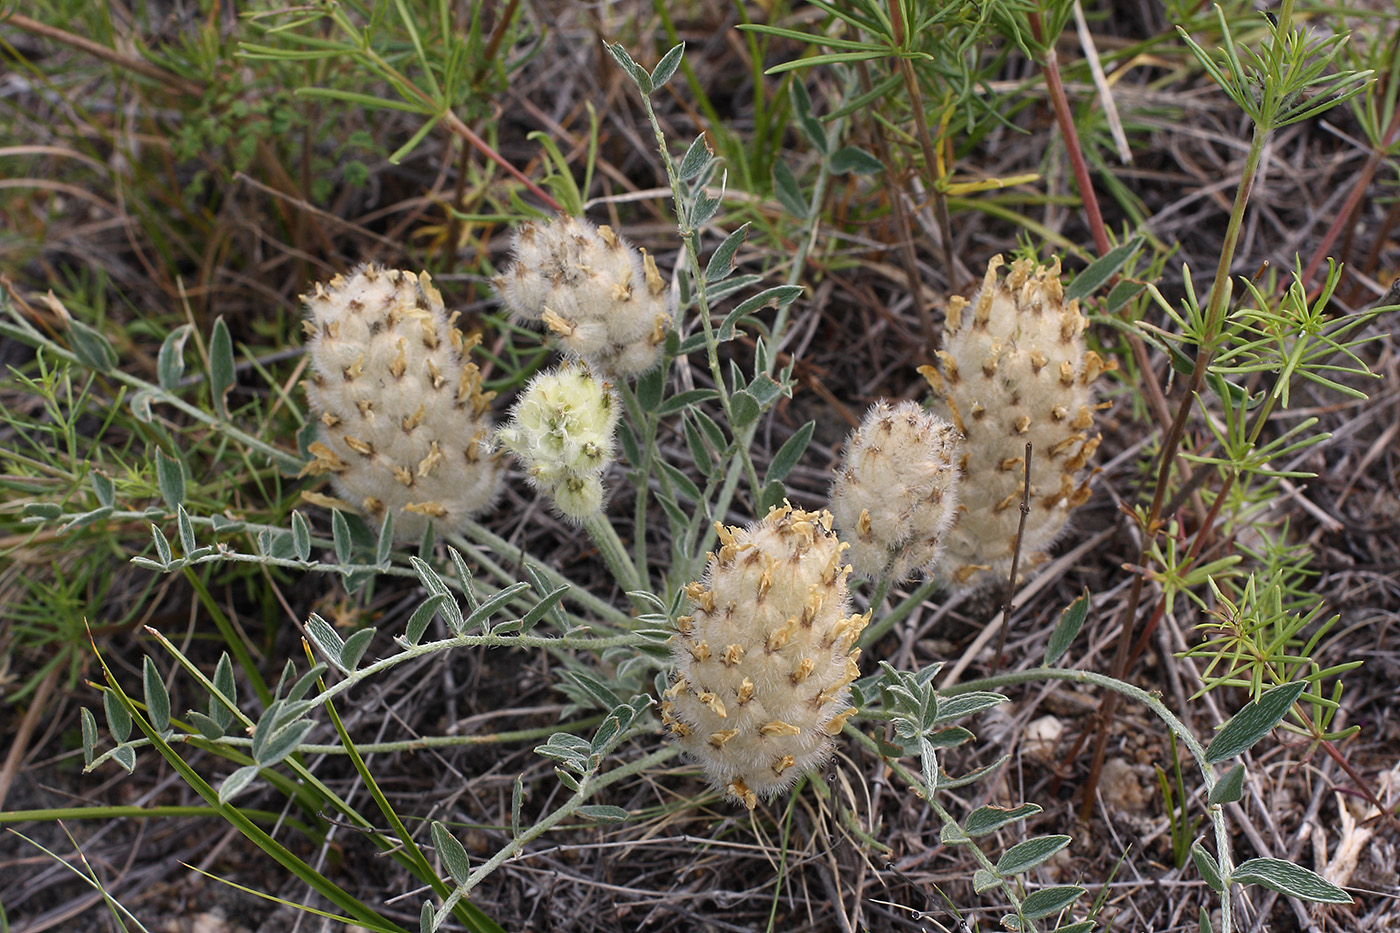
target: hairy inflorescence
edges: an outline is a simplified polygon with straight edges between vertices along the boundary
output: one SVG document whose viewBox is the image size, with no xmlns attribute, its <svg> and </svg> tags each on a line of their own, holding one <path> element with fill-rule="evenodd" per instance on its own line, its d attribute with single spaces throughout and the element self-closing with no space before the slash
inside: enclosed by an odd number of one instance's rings
<svg viewBox="0 0 1400 933">
<path fill-rule="evenodd" d="M 1101 439 L 1093 432 L 1093 383 L 1106 366 L 1097 354 L 1086 349 L 1083 333 L 1086 323 L 1076 300 L 1065 301 L 1058 261 L 1044 267 L 1027 260 L 1016 260 L 1004 278 L 998 274 L 1004 260 L 998 255 L 989 262 L 983 284 L 971 301 L 955 296 L 948 301 L 944 349 L 938 352 L 939 367 L 920 367 L 935 391 L 934 410 L 948 418 L 965 435 L 961 459 L 960 505 L 955 523 L 945 538 L 946 553 L 941 572 L 957 583 L 972 583 L 1008 568 L 1016 546 L 1026 465 L 1026 444 L 1031 443 L 1031 509 L 1025 525 L 1021 554 L 1031 564 L 1038 563 L 1065 526 L 1070 511 L 1089 498 L 1089 486 L 1083 471 Z"/>
<path fill-rule="evenodd" d="M 956 428 L 943 419 L 922 410 L 918 404 L 908 400 L 893 406 L 882 400 L 873 405 L 857 430 L 851 433 L 830 494 L 831 508 L 839 534 L 850 545 L 849 558 L 857 576 L 897 583 L 933 569 L 941 553 L 942 539 L 955 516 L 959 475 L 958 455 L 962 441 Z"/>
<path fill-rule="evenodd" d="M 846 547 L 831 530 L 830 512 L 812 513 L 786 505 L 746 528 L 718 526 L 720 545 L 709 557 L 705 578 L 686 586 L 692 614 L 680 617 L 673 645 L 674 678 L 662 704 L 663 722 L 719 791 L 753 809 L 758 795 L 771 796 L 791 787 L 798 778 L 821 765 L 829 754 L 833 737 L 856 710 L 848 704 L 849 684 L 859 676 L 855 642 L 870 616 L 850 613 L 846 581 L 850 568 L 841 560 Z"/>
<path fill-rule="evenodd" d="M 597 227 L 579 218 L 560 216 L 546 222 L 528 222 L 517 228 L 513 242 L 514 262 L 493 281 L 502 299 L 518 320 L 543 323 L 557 338 L 563 351 L 614 378 L 633 378 L 657 365 L 672 317 L 669 291 L 651 255 L 635 248 L 606 225 Z"/>
<path fill-rule="evenodd" d="M 420 536 L 431 520 L 439 531 L 451 530 L 493 503 L 502 473 L 486 446 L 491 427 L 487 412 L 492 394 L 483 391 L 478 367 L 468 358 L 480 335 L 464 336 L 427 275 L 366 265 L 317 286 L 304 297 L 308 316 L 304 322 L 311 368 L 305 391 L 319 420 L 318 440 L 308 446 L 313 457 L 303 472 L 310 475 L 328 474 L 347 505 L 378 519 L 392 511 L 396 538 L 409 539 Z"/>
<path fill-rule="evenodd" d="M 614 457 L 614 435 L 621 408 L 614 388 L 593 376 L 585 365 L 567 364 L 557 369 L 536 375 L 516 402 L 510 423 L 498 432 L 498 440 L 522 462 L 533 485 L 550 497 L 560 514 L 578 521 L 601 512 L 605 496 L 601 476 Z"/>
</svg>

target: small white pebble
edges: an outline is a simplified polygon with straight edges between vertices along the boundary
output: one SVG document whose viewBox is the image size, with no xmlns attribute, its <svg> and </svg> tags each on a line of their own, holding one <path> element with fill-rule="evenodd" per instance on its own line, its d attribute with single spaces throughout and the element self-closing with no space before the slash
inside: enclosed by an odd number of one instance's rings
<svg viewBox="0 0 1400 933">
<path fill-rule="evenodd" d="M 1059 718 L 1053 715 L 1047 715 L 1034 720 L 1028 724 L 1023 735 L 1023 748 L 1026 755 L 1041 761 L 1048 761 L 1054 757 L 1056 745 L 1065 732 L 1065 726 Z"/>
</svg>

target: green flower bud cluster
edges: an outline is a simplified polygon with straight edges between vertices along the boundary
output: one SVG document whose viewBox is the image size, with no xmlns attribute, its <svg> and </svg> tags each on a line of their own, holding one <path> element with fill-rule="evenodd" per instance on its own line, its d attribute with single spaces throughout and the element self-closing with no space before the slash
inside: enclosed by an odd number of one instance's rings
<svg viewBox="0 0 1400 933">
<path fill-rule="evenodd" d="M 347 276 L 338 276 L 304 296 L 311 374 L 305 386 L 311 406 L 319 419 L 318 440 L 308 446 L 313 457 L 302 475 L 329 475 L 342 500 L 304 493 L 313 502 L 361 511 L 377 519 L 392 511 L 397 539 L 419 538 L 431 520 L 439 531 L 455 528 L 493 503 L 502 471 L 486 446 L 492 428 L 487 414 L 492 394 L 482 391 L 480 371 L 467 357 L 480 336 L 465 338 L 427 276 L 365 264 Z"/>
<path fill-rule="evenodd" d="M 512 410 L 512 421 L 496 435 L 500 443 L 520 459 L 534 485 L 550 496 L 559 512 L 570 519 L 582 520 L 601 511 L 604 500 L 602 474 L 614 458 L 614 436 L 621 405 L 612 386 L 595 378 L 584 365 L 567 364 L 561 368 L 534 376 Z"/>
<path fill-rule="evenodd" d="M 613 378 L 633 378 L 657 365 L 672 317 L 668 290 L 651 256 L 632 247 L 608 226 L 595 227 L 584 219 L 559 217 L 544 223 L 527 223 L 516 229 L 513 246 L 514 262 L 493 284 L 518 321 L 542 322 L 558 339 L 563 350 Z"/>
<path fill-rule="evenodd" d="M 849 703 L 849 684 L 859 676 L 855 642 L 870 616 L 850 614 L 842 543 L 833 532 L 830 512 L 811 513 L 785 505 L 746 529 L 716 525 L 721 546 L 709 556 L 705 578 L 686 586 L 693 613 L 678 620 L 679 634 L 673 639 L 674 677 L 661 706 L 663 722 L 689 756 L 701 764 L 714 788 L 752 809 L 759 795 L 770 797 L 791 787 L 799 777 L 819 767 L 829 756 L 833 737 L 856 711 Z"/>
</svg>

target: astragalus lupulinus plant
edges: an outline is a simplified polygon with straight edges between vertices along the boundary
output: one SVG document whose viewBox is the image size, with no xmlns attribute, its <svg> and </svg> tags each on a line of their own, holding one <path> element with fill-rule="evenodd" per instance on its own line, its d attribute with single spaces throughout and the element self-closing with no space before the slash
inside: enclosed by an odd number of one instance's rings
<svg viewBox="0 0 1400 933">
<path fill-rule="evenodd" d="M 688 755 L 701 764 L 713 787 L 752 809 L 760 795 L 770 797 L 791 787 L 797 779 L 821 765 L 830 754 L 832 738 L 856 711 L 848 702 L 848 685 L 857 678 L 859 649 L 852 647 L 870 616 L 850 613 L 846 579 L 850 571 L 842 556 L 846 547 L 831 530 L 831 513 L 812 513 L 786 505 L 746 528 L 719 526 L 720 547 L 710 555 L 704 578 L 686 587 L 692 614 L 680 617 L 673 648 L 674 678 L 661 706 L 663 721 Z"/>
<path fill-rule="evenodd" d="M 352 508 L 379 520 L 391 511 L 395 536 L 401 540 L 417 539 L 431 521 L 439 532 L 455 529 L 494 502 L 502 471 L 486 447 L 491 428 L 488 411 L 492 393 L 483 392 L 479 369 L 468 357 L 480 336 L 464 337 L 427 273 L 420 275 L 370 264 L 316 286 L 304 299 L 307 313 L 304 325 L 312 370 L 305 389 L 320 426 L 304 474 L 330 475 L 337 491 Z"/>
<path fill-rule="evenodd" d="M 939 417 L 923 411 L 916 402 L 906 401 L 893 406 L 882 400 L 873 405 L 857 430 L 851 433 L 830 494 L 831 508 L 839 534 L 851 546 L 848 555 L 857 576 L 899 583 L 921 572 L 931 572 L 941 553 L 943 536 L 956 515 L 961 438 L 956 428 Z"/>
<path fill-rule="evenodd" d="M 1084 469 L 1101 439 L 1093 432 L 1093 383 L 1106 367 L 1101 357 L 1086 348 L 1083 333 L 1086 323 L 1076 300 L 1065 301 L 1057 260 L 1046 267 L 1027 260 L 1015 260 L 1004 279 L 998 273 L 1004 261 L 999 254 L 989 262 L 982 286 L 971 301 L 955 296 L 948 301 L 943 350 L 938 352 L 938 365 L 919 368 L 935 391 L 933 410 L 950 420 L 963 434 L 959 512 L 945 539 L 946 553 L 939 572 L 959 584 L 977 583 L 1007 570 L 1016 547 L 1026 470 L 1026 444 L 1031 444 L 1031 506 L 1021 543 L 1023 560 L 1035 565 L 1063 530 L 1071 510 L 1087 501 L 1090 492 Z"/>
<path fill-rule="evenodd" d="M 672 321 L 668 289 L 651 255 L 632 246 L 609 227 L 562 215 L 547 221 L 527 222 L 516 229 L 513 240 L 513 263 L 493 281 L 497 290 L 518 321 L 543 323 L 568 355 L 584 360 L 601 373 L 616 378 L 632 378 L 654 367 L 660 361 L 665 335 Z"/>
</svg>

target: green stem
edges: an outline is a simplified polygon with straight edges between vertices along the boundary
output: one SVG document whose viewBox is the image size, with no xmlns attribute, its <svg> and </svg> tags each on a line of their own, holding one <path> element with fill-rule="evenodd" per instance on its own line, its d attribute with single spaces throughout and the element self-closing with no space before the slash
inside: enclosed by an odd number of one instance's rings
<svg viewBox="0 0 1400 933">
<path fill-rule="evenodd" d="M 596 653 L 608 648 L 637 645 L 638 636 L 628 633 L 598 637 L 566 635 L 554 636 L 539 636 L 526 633 L 498 635 L 468 634 L 405 647 L 398 653 L 350 673 L 345 678 L 311 699 L 312 703 L 319 704 L 347 691 L 369 677 L 415 658 L 453 648 L 476 647 L 534 648 L 544 649 L 567 648 L 584 650 Z"/>
<path fill-rule="evenodd" d="M 696 231 L 686 219 L 685 201 L 665 137 L 649 97 L 643 93 L 642 102 L 655 137 L 659 154 L 666 172 L 677 214 L 677 221 L 694 287 L 701 325 L 706 337 L 707 360 L 728 424 L 734 425 L 732 402 L 726 390 L 705 289 L 704 268 L 700 263 L 696 246 Z M 746 474 L 755 496 L 762 487 L 750 453 L 751 442 L 758 427 L 755 423 L 740 428 L 735 434 L 737 457 L 731 464 L 711 515 L 720 516 L 726 515 L 737 490 L 739 475 Z M 830 175 L 829 163 L 824 158 L 820 165 L 808 216 L 805 220 L 806 234 L 800 242 L 788 275 L 788 284 L 797 284 L 804 269 L 806 257 L 814 247 L 819 229 L 820 208 Z M 688 568 L 694 572 L 702 555 L 714 545 L 715 533 L 711 525 L 705 529 L 700 541 L 692 550 L 695 562 Z M 785 330 L 791 306 L 777 310 L 770 332 L 777 339 Z M 839 138 L 845 123 L 844 117 L 832 127 L 833 138 Z M 769 376 L 776 364 L 776 354 L 772 354 L 764 371 Z"/>
<path fill-rule="evenodd" d="M 583 527 L 598 548 L 618 585 L 626 592 L 644 591 L 646 587 L 612 524 L 601 510 L 600 511 L 583 520 Z M 638 534 L 643 531 L 639 527 Z"/>
<path fill-rule="evenodd" d="M 248 448 L 264 453 L 286 472 L 297 473 L 303 465 L 301 460 L 193 406 L 161 387 L 121 371 L 113 371 L 107 375 L 139 391 L 146 391 L 157 401 L 168 404 Z M 555 585 L 569 584 L 569 601 L 621 628 L 632 624 L 629 616 L 548 568 L 537 565 L 536 570 Z M 183 563 L 183 567 L 215 562 L 250 562 L 296 569 L 339 573 L 345 570 L 344 566 L 275 558 L 269 556 L 216 551 L 208 556 Z M 41 348 L 68 362 L 81 365 L 77 357 L 32 327 L 14 308 L 9 307 L 17 325 L 0 322 L 0 332 L 37 349 Z M 480 542 L 523 563 L 527 558 L 522 551 L 478 525 L 471 523 L 464 530 Z M 145 511 L 114 511 L 107 518 L 112 521 L 151 521 L 151 516 Z M 405 577 L 416 576 L 409 567 L 370 567 L 380 574 Z M 261 530 L 280 534 L 286 529 L 246 522 L 243 528 L 255 537 Z M 213 518 L 190 515 L 192 525 L 213 527 Z M 313 539 L 313 547 L 328 549 L 333 545 L 329 540 Z M 449 580 L 448 584 L 460 588 L 460 582 Z"/>
<path fill-rule="evenodd" d="M 873 610 L 880 608 L 883 604 L 891 587 L 892 583 L 889 578 L 881 578 L 877 584 L 869 600 L 869 608 Z"/>
<path fill-rule="evenodd" d="M 175 805 L 146 807 L 127 805 L 85 807 L 65 807 L 29 810 L 0 811 L 0 825 L 28 822 L 48 822 L 81 819 L 98 819 L 105 820 L 128 819 L 206 817 L 223 817 L 223 809 L 211 806 Z M 280 823 L 312 839 L 316 832 L 305 824 L 280 812 L 240 808 L 240 812 L 248 818 L 271 824 Z M 148 745 L 148 740 L 137 740 Z"/>
<path fill-rule="evenodd" d="M 806 259 L 815 247 L 820 233 L 821 207 L 831 175 L 829 160 L 825 159 L 820 161 L 802 237 L 798 240 L 797 248 L 785 284 L 798 285 L 806 266 Z M 711 514 L 721 517 L 727 514 L 736 493 L 741 466 L 736 460 L 732 464 Z M 712 548 L 716 539 L 714 528 L 710 524 L 692 552 L 697 562 Z M 784 333 L 792 306 L 787 304 L 776 312 L 770 331 L 776 340 Z M 747 451 L 758 428 L 756 423 L 743 428 L 736 439 L 740 449 Z M 844 131 L 846 117 L 832 123 L 830 138 L 839 139 Z M 770 354 L 767 372 L 770 376 L 777 362 L 777 354 Z"/>
<path fill-rule="evenodd" d="M 556 571 L 531 561 L 524 552 L 480 525 L 469 523 L 461 530 L 480 543 L 522 565 L 528 561 L 541 578 L 554 586 L 569 586 L 566 600 L 621 629 L 631 627 L 631 617 Z M 363 570 L 386 576 L 416 579 L 416 572 L 407 567 L 392 565 L 357 564 L 334 564 L 215 549 L 210 553 L 194 559 L 176 558 L 162 568 L 166 573 L 209 563 L 252 563 L 300 571 L 345 574 Z M 514 583 L 517 577 L 492 560 L 462 534 L 452 533 L 443 537 L 503 582 Z M 104 519 L 111 522 L 153 521 L 151 512 L 126 510 L 109 512 Z M 256 539 L 261 532 L 283 534 L 286 528 L 251 522 L 242 522 L 240 529 Z M 215 527 L 213 517 L 188 515 L 191 524 L 198 527 Z M 331 550 L 334 543 L 328 539 L 313 537 L 311 541 L 312 550 Z M 50 523 L 61 524 L 66 520 L 78 517 L 81 513 L 65 513 L 50 519 Z M 452 588 L 462 592 L 465 582 L 446 576 L 443 581 Z M 156 518 L 167 518 L 164 512 Z"/>
<path fill-rule="evenodd" d="M 1003 687 L 1046 680 L 1059 680 L 1102 687 L 1143 704 L 1168 725 L 1196 759 L 1204 777 L 1207 791 L 1212 790 L 1216 782 L 1211 765 L 1206 760 L 1204 747 L 1184 723 L 1163 704 L 1154 694 L 1128 683 L 1097 672 L 1057 668 L 1035 668 L 1027 670 L 1004 673 L 961 683 L 939 691 L 942 696 L 955 696 L 978 691 L 993 691 Z"/>
<path fill-rule="evenodd" d="M 1174 460 L 1185 431 L 1194 399 L 1201 388 L 1223 329 L 1226 308 L 1231 290 L 1230 272 L 1246 207 L 1270 127 L 1256 122 L 1239 185 L 1226 230 L 1220 258 L 1204 316 L 1204 327 L 1190 380 L 1161 449 L 1156 485 L 1145 525 L 1137 566 L 1143 569 L 1149 551 L 1158 533 Z M 1136 617 L 1145 581 L 1144 570 L 1140 569 L 1134 574 L 1127 604 L 1124 610 L 1112 670 L 1116 679 L 1126 677 L 1134 635 Z M 1109 693 L 1104 699 L 1099 710 L 1099 727 L 1080 811 L 1082 818 L 1087 819 L 1105 756 L 1109 736 L 1108 727 L 1116 710 L 1118 693 Z"/>
<path fill-rule="evenodd" d="M 416 574 L 408 568 L 365 564 L 329 564 L 312 560 L 304 561 L 294 558 L 277 558 L 264 555 L 214 551 L 194 558 L 177 558 L 162 567 L 157 561 L 150 562 L 167 572 L 213 563 L 243 563 L 280 567 L 301 572 L 319 572 L 346 575 L 361 571 L 366 571 L 381 575 L 416 579 Z M 496 577 L 510 584 L 517 582 L 513 575 L 468 544 L 463 550 Z M 630 618 L 607 604 L 602 604 L 610 616 L 615 614 L 619 627 L 630 625 Z M 560 583 L 572 587 L 566 596 L 576 603 L 587 602 L 579 597 L 580 590 L 561 576 Z M 532 604 L 527 596 L 519 595 L 511 601 L 511 605 L 528 611 Z M 473 583 L 478 596 L 485 595 L 488 599 L 495 591 L 479 583 Z M 455 579 L 446 578 L 442 582 L 460 592 L 465 588 Z M 243 650 L 230 644 L 236 654 Z M 214 614 L 214 607 L 211 603 L 208 608 Z M 221 620 L 215 615 L 216 624 Z"/>
<path fill-rule="evenodd" d="M 339 812 L 351 816 L 365 826 L 370 825 L 343 799 L 303 764 L 298 754 L 287 758 L 288 765 L 300 780 L 295 782 L 273 768 L 262 769 L 261 775 L 278 790 L 298 803 L 313 818 L 327 801 Z M 251 734 L 255 727 L 254 720 L 237 705 L 219 691 L 204 672 L 163 635 L 148 626 L 145 630 L 174 657 L 185 671 L 197 681 L 210 697 L 216 697 L 234 716 L 245 732 Z M 168 745 L 180 741 L 199 749 L 225 758 L 241 766 L 255 763 L 253 759 L 234 748 L 193 733 L 193 727 L 172 717 L 172 724 L 186 732 L 170 737 Z M 94 761 L 94 765 L 112 754 L 108 752 Z"/>
<path fill-rule="evenodd" d="M 679 752 L 678 746 L 667 745 L 640 759 L 621 766 L 604 775 L 590 774 L 579 782 L 579 791 L 549 814 L 514 838 L 493 856 L 473 871 L 464 884 L 458 887 L 444 903 L 435 916 L 435 925 L 441 923 L 458 900 L 467 895 L 483 880 L 505 862 L 521 851 L 526 844 L 547 832 L 574 813 L 595 793 L 619 781 L 669 760 Z"/>
<path fill-rule="evenodd" d="M 325 708 L 351 762 L 365 788 L 388 823 L 396 842 L 392 843 L 379 832 L 371 832 L 376 846 L 393 853 L 395 858 L 421 880 L 427 883 L 438 897 L 447 898 L 450 894 L 450 887 L 434 869 L 376 780 L 359 751 L 352 741 L 333 703 L 327 702 Z M 461 901 L 454 906 L 454 911 L 470 931 L 504 931 L 470 902 Z M 375 825 L 361 819 L 355 825 L 360 829 L 373 830 Z"/>
<path fill-rule="evenodd" d="M 656 438 L 659 419 L 653 412 L 645 411 L 639 403 L 631 387 L 622 381 L 618 388 L 632 424 L 638 427 L 642 435 L 638 440 L 642 463 L 634 465 L 637 472 L 634 523 L 633 561 L 639 576 L 643 580 L 650 582 L 650 570 L 646 530 L 649 499 L 649 484 L 656 452 Z M 666 487 L 666 477 L 662 474 L 657 477 Z"/>
<path fill-rule="evenodd" d="M 706 291 L 704 268 L 700 263 L 696 245 L 697 231 L 690 224 L 679 178 L 663 132 L 648 95 L 642 94 L 642 102 L 656 140 L 658 152 L 667 175 L 677 219 L 678 230 L 683 243 L 701 325 L 706 338 L 707 363 L 727 422 L 733 431 L 734 422 L 733 406 L 718 357 L 718 347 Z M 748 443 L 757 425 L 747 425 L 736 433 L 738 459 L 731 461 L 731 474 L 738 469 L 748 474 L 751 487 L 756 496 L 760 486 Z M 727 499 L 721 508 L 716 508 L 712 514 L 723 515 L 729 506 Z M 708 543 L 696 551 L 702 553 L 710 547 Z M 710 542 L 713 531 L 708 529 L 706 541 Z M 726 480 L 726 488 L 733 486 Z"/>
<path fill-rule="evenodd" d="M 857 643 L 862 647 L 868 647 L 874 644 L 897 624 L 909 616 L 913 610 L 931 595 L 938 586 L 937 581 L 931 579 L 921 584 L 916 590 L 864 631 Z M 884 601 L 890 586 L 888 582 L 882 580 L 872 597 L 869 604 L 871 609 L 878 611 Z"/>
<path fill-rule="evenodd" d="M 427 736 L 409 740 L 359 744 L 355 746 L 356 751 L 364 755 L 410 752 L 433 749 L 506 744 L 544 739 L 558 732 L 588 729 L 597 726 L 607 717 L 603 713 L 580 720 L 526 729 L 480 734 L 448 736 Z M 310 755 L 343 755 L 348 752 L 342 744 L 303 744 L 296 747 L 296 753 Z M 238 736 L 225 736 L 215 740 L 205 740 L 217 745 L 246 748 L 251 747 L 252 739 Z M 174 735 L 166 739 L 172 746 L 195 737 Z M 137 739 L 127 742 L 135 749 L 151 744 L 147 739 Z M 6 822 L 9 818 L 0 818 L 0 823 Z M 147 811 L 133 806 L 132 810 Z"/>
<path fill-rule="evenodd" d="M 148 395 L 152 403 L 162 403 L 177 409 L 184 414 L 248 448 L 261 452 L 286 473 L 296 476 L 305 464 L 300 457 L 280 449 L 189 403 L 158 385 L 118 369 L 99 374 Z M 8 336 L 36 349 L 42 349 L 69 363 L 82 365 L 78 357 L 34 328 L 10 305 L 10 312 L 17 325 L 0 322 L 0 335 Z"/>
<path fill-rule="evenodd" d="M 843 731 L 876 755 L 881 755 L 885 763 L 921 797 L 925 800 L 943 825 L 958 825 L 957 821 L 931 794 L 921 778 L 902 765 L 899 761 L 883 757 L 878 742 L 848 722 Z M 964 845 L 983 869 L 996 874 L 995 864 L 970 837 Z M 1003 879 L 999 885 L 1019 916 L 1021 909 L 1021 903 L 1013 879 Z"/>
<path fill-rule="evenodd" d="M 718 357 L 718 347 L 707 296 L 704 269 L 700 262 L 696 246 L 697 231 L 690 225 L 680 182 L 663 133 L 649 96 L 641 95 L 644 109 L 655 136 L 657 146 L 669 183 L 677 216 L 678 230 L 683 243 L 701 325 L 706 338 L 707 363 L 727 422 L 733 431 L 735 421 L 732 402 Z M 757 425 L 746 425 L 736 434 L 738 459 L 731 461 L 731 471 L 741 470 L 748 475 L 750 486 L 756 496 L 761 487 L 748 444 Z M 727 500 L 721 508 L 716 508 L 712 514 L 723 515 L 729 506 Z M 710 547 L 708 543 L 696 550 L 701 554 Z M 710 528 L 705 540 L 710 543 L 713 532 Z"/>
<path fill-rule="evenodd" d="M 306 863 L 250 820 L 234 805 L 221 802 L 217 792 L 186 762 L 182 759 L 121 689 L 115 676 L 99 653 L 98 658 L 107 685 L 138 727 L 182 779 L 212 807 L 216 807 L 227 822 L 233 825 L 246 837 L 304 883 L 353 916 L 358 923 L 380 925 L 385 920 Z M 348 806 L 331 794 L 338 808 Z M 305 771 L 293 761 L 292 768 Z M 313 777 L 307 773 L 306 778 L 315 781 Z"/>
<path fill-rule="evenodd" d="M 1198 391 L 1223 329 L 1225 312 L 1231 290 L 1231 269 L 1246 208 L 1270 129 L 1265 125 L 1256 123 L 1226 230 L 1221 253 L 1207 306 L 1205 338 L 1198 349 L 1196 365 L 1192 374 L 1192 393 Z"/>
<path fill-rule="evenodd" d="M 693 539 L 687 542 L 689 546 L 685 554 L 677 556 L 685 563 L 677 563 L 677 569 L 684 571 L 677 575 L 686 580 L 693 580 L 699 577 L 707 554 L 713 546 L 716 539 L 713 522 L 700 522 L 697 517 L 690 539 L 703 527 L 704 532 L 697 544 Z M 711 516 L 725 516 L 734 497 L 743 471 L 738 461 L 731 460 L 729 469 L 725 474 Z M 736 441 L 742 444 L 748 442 L 752 435 L 752 428 L 744 430 Z M 708 502 L 711 484 L 707 484 L 705 492 Z"/>
<path fill-rule="evenodd" d="M 629 628 L 632 623 L 631 617 L 548 566 L 534 562 L 523 550 L 475 522 L 468 522 L 459 535 L 447 535 L 446 540 L 462 542 L 466 536 L 523 566 L 527 561 L 540 577 L 554 586 L 569 585 L 568 599 L 579 607 L 620 628 Z"/>
</svg>

